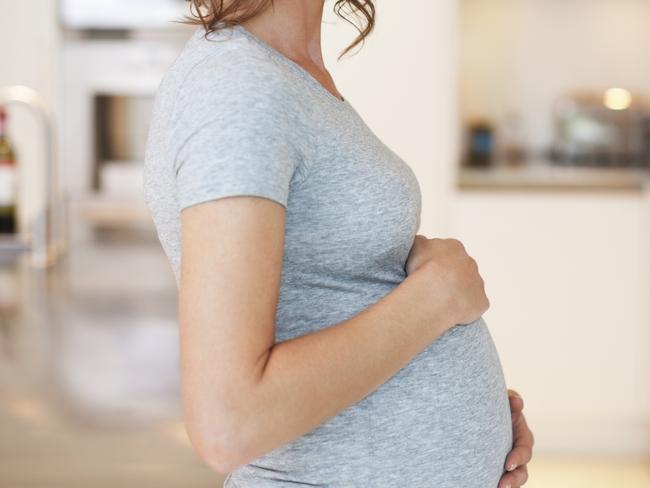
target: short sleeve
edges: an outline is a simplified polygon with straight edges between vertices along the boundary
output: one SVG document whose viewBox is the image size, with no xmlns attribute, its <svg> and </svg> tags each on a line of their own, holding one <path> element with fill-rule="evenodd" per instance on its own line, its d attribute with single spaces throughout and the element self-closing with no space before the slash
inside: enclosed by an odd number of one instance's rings
<svg viewBox="0 0 650 488">
<path fill-rule="evenodd" d="M 298 169 L 301 156 L 293 139 L 295 128 L 291 126 L 290 103 L 285 90 L 276 82 L 270 82 L 258 73 L 246 71 L 241 75 L 232 68 L 225 73 L 200 73 L 186 82 L 185 95 L 177 99 L 178 113 L 171 136 L 176 140 L 178 149 L 174 158 L 175 180 L 179 210 L 206 201 L 231 196 L 259 196 L 273 200 L 287 207 L 290 184 Z"/>
</svg>

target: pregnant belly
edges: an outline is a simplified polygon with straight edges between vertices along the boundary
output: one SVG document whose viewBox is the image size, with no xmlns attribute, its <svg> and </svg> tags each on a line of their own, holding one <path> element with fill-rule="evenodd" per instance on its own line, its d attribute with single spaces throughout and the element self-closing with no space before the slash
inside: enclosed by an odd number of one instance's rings
<svg viewBox="0 0 650 488">
<path fill-rule="evenodd" d="M 410 487 L 433 487 L 496 488 L 503 471 L 505 458 L 512 446 L 512 430 L 507 391 L 499 359 L 491 337 L 482 318 L 470 325 L 453 327 L 423 351 L 387 382 L 370 396 L 372 404 L 372 435 L 375 448 L 375 476 L 379 486 L 403 486 L 402 481 L 406 479 Z"/>
<path fill-rule="evenodd" d="M 413 488 L 496 488 L 512 443 L 512 432 L 507 392 L 498 356 L 485 323 L 480 319 L 471 325 L 454 327 L 441 336 L 374 392 L 307 434 L 261 457 L 231 473 L 224 484 L 224 488 L 253 487 L 259 488 L 309 486 L 333 488 L 393 488 L 397 486 Z"/>
</svg>

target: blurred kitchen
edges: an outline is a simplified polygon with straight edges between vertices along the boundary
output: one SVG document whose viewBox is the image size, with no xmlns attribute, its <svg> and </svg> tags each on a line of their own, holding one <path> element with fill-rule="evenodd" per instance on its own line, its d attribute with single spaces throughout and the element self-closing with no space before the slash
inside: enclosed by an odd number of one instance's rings
<svg viewBox="0 0 650 488">
<path fill-rule="evenodd" d="M 460 238 L 478 262 L 493 306 L 485 316 L 499 350 L 508 383 L 525 397 L 525 411 L 537 441 L 528 484 L 532 488 L 650 487 L 650 55 L 650 3 L 646 0 L 378 0 L 378 26 L 363 48 L 337 62 L 336 57 L 357 32 L 334 15 L 327 0 L 323 37 L 325 60 L 338 86 L 382 140 L 414 168 L 423 193 L 422 235 Z M 0 0 L 0 41 L 4 55 L 0 67 L 0 479 L 1 488 L 220 487 L 222 478 L 204 465 L 189 446 L 180 415 L 175 283 L 141 196 L 143 152 L 154 93 L 166 68 L 171 64 L 194 28 L 178 23 L 187 9 L 183 0 Z"/>
</svg>

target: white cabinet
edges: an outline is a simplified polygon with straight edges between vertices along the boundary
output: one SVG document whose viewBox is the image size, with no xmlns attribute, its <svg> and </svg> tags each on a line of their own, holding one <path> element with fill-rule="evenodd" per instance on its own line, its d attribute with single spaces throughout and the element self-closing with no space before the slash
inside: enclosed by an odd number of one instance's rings
<svg viewBox="0 0 650 488">
<path fill-rule="evenodd" d="M 650 324 L 648 320 L 649 245 L 650 209 L 648 193 L 636 191 L 624 192 L 563 191 L 557 192 L 478 191 L 455 193 L 450 206 L 450 234 L 461 239 L 479 264 L 492 305 L 485 317 L 499 350 L 509 386 L 520 390 L 527 403 L 526 410 L 541 451 L 624 452 L 648 452 L 650 437 L 648 398 L 650 387 Z"/>
</svg>

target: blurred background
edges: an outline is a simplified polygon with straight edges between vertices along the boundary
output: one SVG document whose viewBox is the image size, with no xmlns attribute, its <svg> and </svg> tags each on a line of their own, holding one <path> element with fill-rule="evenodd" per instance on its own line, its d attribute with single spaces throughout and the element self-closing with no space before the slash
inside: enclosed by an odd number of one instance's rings
<svg viewBox="0 0 650 488">
<path fill-rule="evenodd" d="M 479 263 L 492 304 L 485 316 L 498 348 L 509 386 L 521 392 L 537 443 L 527 486 L 549 488 L 650 487 L 650 55 L 650 2 L 642 0 L 378 0 L 378 26 L 363 48 L 337 62 L 336 57 L 357 32 L 330 12 L 333 1 L 327 0 L 323 37 L 326 63 L 340 90 L 383 141 L 413 167 L 423 192 L 422 235 L 460 238 Z M 176 287 L 141 195 L 143 151 L 155 89 L 193 30 L 176 22 L 187 10 L 182 0 L 0 0 L 0 107 L 0 290 L 0 484 L 3 488 L 150 487 L 217 487 L 223 479 L 204 465 L 189 446 L 180 415 Z"/>
</svg>

